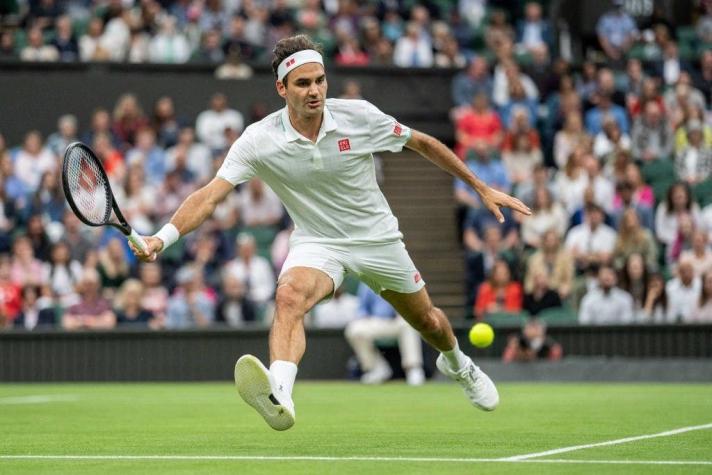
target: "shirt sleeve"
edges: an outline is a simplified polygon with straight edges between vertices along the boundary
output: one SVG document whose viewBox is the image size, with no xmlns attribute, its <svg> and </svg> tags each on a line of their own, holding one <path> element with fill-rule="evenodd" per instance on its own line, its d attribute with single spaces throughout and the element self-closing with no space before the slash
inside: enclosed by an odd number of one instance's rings
<svg viewBox="0 0 712 475">
<path fill-rule="evenodd" d="M 233 144 L 230 148 L 223 163 L 215 176 L 225 179 L 234 186 L 247 181 L 256 175 L 254 166 L 256 159 L 255 149 L 252 139 L 252 135 L 245 131 Z"/>
<path fill-rule="evenodd" d="M 366 119 L 369 129 L 370 144 L 372 153 L 382 151 L 399 152 L 410 138 L 412 130 L 408 127 L 399 123 L 396 119 L 382 112 L 376 107 L 369 103 L 366 103 Z"/>
</svg>

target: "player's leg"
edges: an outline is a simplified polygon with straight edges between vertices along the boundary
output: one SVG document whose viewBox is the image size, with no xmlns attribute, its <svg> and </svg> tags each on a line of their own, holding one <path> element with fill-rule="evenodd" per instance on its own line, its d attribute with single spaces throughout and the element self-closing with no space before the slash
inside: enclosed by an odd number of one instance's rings
<svg viewBox="0 0 712 475">
<path fill-rule="evenodd" d="M 409 293 L 403 293 L 385 289 L 381 294 L 411 326 L 417 330 L 426 341 L 441 352 L 436 363 L 439 370 L 461 384 L 471 402 L 475 405 L 486 410 L 493 410 L 499 402 L 499 397 L 495 387 L 489 377 L 472 362 L 459 348 L 451 326 L 443 311 L 433 305 L 426 289 L 424 287 L 417 291 Z"/>
</svg>

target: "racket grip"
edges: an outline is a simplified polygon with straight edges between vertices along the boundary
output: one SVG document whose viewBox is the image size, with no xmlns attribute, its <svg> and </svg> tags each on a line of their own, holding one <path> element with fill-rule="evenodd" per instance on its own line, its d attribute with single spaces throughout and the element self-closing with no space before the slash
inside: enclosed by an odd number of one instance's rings
<svg viewBox="0 0 712 475">
<path fill-rule="evenodd" d="M 137 233 L 135 229 L 132 229 L 130 234 L 128 237 L 129 241 L 135 245 L 139 249 L 144 253 L 147 253 L 148 246 L 144 239 Z"/>
</svg>

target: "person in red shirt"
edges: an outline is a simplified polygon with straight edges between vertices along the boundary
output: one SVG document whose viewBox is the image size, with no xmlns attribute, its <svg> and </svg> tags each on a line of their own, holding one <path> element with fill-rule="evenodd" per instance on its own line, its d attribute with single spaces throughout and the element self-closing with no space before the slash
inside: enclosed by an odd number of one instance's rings
<svg viewBox="0 0 712 475">
<path fill-rule="evenodd" d="M 500 259 L 495 262 L 491 272 L 489 280 L 485 282 L 480 286 L 474 310 L 475 317 L 480 320 L 490 313 L 500 312 L 517 313 L 522 310 L 523 293 L 521 283 L 512 280 L 509 266 L 505 260 Z"/>
<path fill-rule="evenodd" d="M 502 124 L 498 115 L 490 106 L 488 97 L 486 93 L 482 92 L 474 96 L 472 107 L 462 114 L 457 121 L 456 128 L 456 141 L 455 152 L 461 159 L 465 160 L 469 151 L 474 148 L 475 144 L 479 141 L 484 141 L 488 145 L 490 149 L 497 149 L 502 139 Z"/>
<path fill-rule="evenodd" d="M 20 312 L 22 303 L 21 294 L 21 287 L 11 280 L 11 265 L 9 256 L 4 255 L 0 257 L 0 328 L 11 326 L 13 322 Z"/>
</svg>

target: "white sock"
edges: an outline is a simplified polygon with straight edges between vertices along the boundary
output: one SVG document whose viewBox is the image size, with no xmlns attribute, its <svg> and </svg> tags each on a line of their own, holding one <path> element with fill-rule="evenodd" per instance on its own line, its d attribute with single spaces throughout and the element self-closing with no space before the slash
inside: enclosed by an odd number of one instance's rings
<svg viewBox="0 0 712 475">
<path fill-rule="evenodd" d="M 470 358 L 460 350 L 459 346 L 457 341 L 455 341 L 455 345 L 453 349 L 448 351 L 443 351 L 442 353 L 445 358 L 448 362 L 450 368 L 456 371 L 466 366 L 470 360 Z"/>
<path fill-rule="evenodd" d="M 270 372 L 279 389 L 291 398 L 292 392 L 298 369 L 297 365 L 293 362 L 280 360 L 275 360 L 270 366 Z"/>
</svg>

